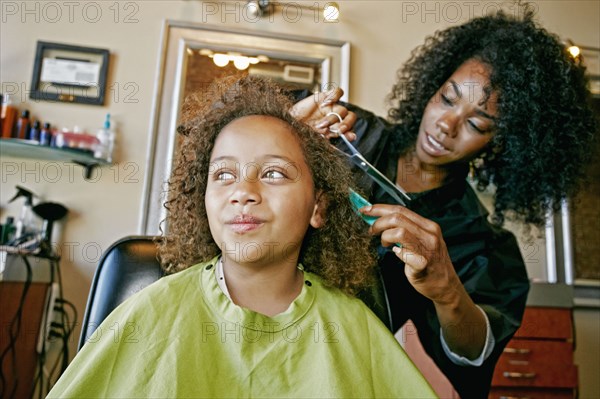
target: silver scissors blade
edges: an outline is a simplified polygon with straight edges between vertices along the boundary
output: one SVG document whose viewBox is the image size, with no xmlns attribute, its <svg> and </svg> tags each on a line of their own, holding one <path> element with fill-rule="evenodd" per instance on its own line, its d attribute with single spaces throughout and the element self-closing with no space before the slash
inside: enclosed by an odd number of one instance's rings
<svg viewBox="0 0 600 399">
<path fill-rule="evenodd" d="M 351 156 L 338 149 L 342 153 L 348 157 L 352 162 L 362 170 L 376 183 L 387 193 L 395 199 L 401 205 L 406 206 L 411 199 L 406 192 L 406 191 L 396 184 L 391 181 L 382 173 L 367 161 L 362 155 L 349 141 L 343 134 L 339 134 L 339 136 L 349 149 L 351 153 Z"/>
</svg>

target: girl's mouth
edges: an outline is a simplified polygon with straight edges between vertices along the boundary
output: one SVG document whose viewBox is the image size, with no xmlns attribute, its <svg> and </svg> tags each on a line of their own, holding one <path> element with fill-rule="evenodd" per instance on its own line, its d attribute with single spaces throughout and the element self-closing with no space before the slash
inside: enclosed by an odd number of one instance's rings
<svg viewBox="0 0 600 399">
<path fill-rule="evenodd" d="M 229 228 L 235 232 L 240 233 L 248 232 L 260 228 L 264 224 L 264 220 L 248 215 L 239 215 L 225 223 L 229 226 Z"/>
</svg>

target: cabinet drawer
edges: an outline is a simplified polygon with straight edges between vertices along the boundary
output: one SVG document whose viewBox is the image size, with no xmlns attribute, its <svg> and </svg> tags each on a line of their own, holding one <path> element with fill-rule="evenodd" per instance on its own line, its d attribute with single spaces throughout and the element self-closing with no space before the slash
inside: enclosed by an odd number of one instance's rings
<svg viewBox="0 0 600 399">
<path fill-rule="evenodd" d="M 554 389 L 550 390 L 546 389 L 535 389 L 513 388 L 492 388 L 488 397 L 490 399 L 572 399 L 576 397 L 574 389 Z"/>
<path fill-rule="evenodd" d="M 495 368 L 492 385 L 498 387 L 510 387 L 514 386 L 525 387 L 540 387 L 573 388 L 577 387 L 577 369 L 573 362 L 573 348 L 571 343 L 564 341 L 549 341 L 514 339 L 508 343 Z"/>
<path fill-rule="evenodd" d="M 556 339 L 573 340 L 573 329 L 571 313 L 571 309 L 565 308 L 554 308 L 526 307 L 521 327 L 517 331 L 514 338 L 535 338 Z"/>
</svg>

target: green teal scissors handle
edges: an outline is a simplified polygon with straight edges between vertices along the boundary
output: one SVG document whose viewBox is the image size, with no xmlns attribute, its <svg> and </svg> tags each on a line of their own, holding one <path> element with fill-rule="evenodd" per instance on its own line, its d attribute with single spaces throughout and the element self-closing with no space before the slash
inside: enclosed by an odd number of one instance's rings
<svg viewBox="0 0 600 399">
<path fill-rule="evenodd" d="M 353 189 L 349 189 L 349 197 L 353 208 L 356 212 L 364 221 L 370 225 L 373 225 L 375 221 L 380 217 L 376 216 L 372 216 L 363 214 L 358 210 L 366 206 L 371 206 L 371 203 L 364 198 L 355 191 Z M 395 243 L 395 245 L 401 248 L 403 244 Z"/>
</svg>

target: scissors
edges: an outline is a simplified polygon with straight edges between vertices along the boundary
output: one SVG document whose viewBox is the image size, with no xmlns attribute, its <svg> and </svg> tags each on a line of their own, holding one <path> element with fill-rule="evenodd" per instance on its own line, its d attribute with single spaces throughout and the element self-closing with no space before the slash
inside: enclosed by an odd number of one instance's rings
<svg viewBox="0 0 600 399">
<path fill-rule="evenodd" d="M 367 161 L 364 157 L 350 142 L 347 138 L 336 129 L 330 129 L 331 132 L 340 134 L 339 136 L 349 149 L 351 153 L 350 155 L 342 151 L 335 147 L 338 151 L 348 157 L 353 164 L 357 166 L 362 170 L 387 193 L 401 205 L 406 206 L 411 199 L 403 188 L 391 181 L 382 173 Z M 342 119 L 338 113 L 331 112 L 326 115 L 334 115 L 338 117 L 341 123 Z"/>
</svg>

